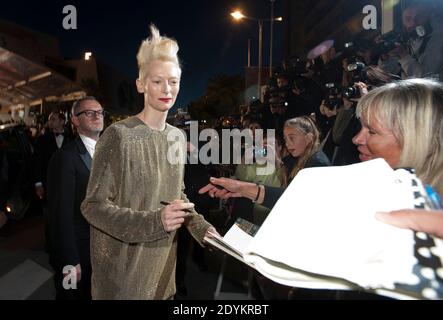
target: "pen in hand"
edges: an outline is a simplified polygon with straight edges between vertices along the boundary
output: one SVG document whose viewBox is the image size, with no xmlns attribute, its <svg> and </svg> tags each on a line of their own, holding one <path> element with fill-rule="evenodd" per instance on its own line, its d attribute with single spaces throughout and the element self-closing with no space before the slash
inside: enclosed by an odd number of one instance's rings
<svg viewBox="0 0 443 320">
<path fill-rule="evenodd" d="M 160 201 L 160 204 L 165 206 L 170 205 L 170 203 L 165 201 Z M 182 211 L 186 212 L 187 213 L 192 213 L 192 211 L 188 209 L 183 209 Z"/>
</svg>

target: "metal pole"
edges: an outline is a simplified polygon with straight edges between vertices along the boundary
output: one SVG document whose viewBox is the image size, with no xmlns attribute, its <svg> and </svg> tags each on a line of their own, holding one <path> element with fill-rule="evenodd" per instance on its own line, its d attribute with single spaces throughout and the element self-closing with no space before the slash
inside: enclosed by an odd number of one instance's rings
<svg viewBox="0 0 443 320">
<path fill-rule="evenodd" d="M 271 4 L 271 11 L 270 30 L 270 61 L 269 74 L 270 78 L 272 77 L 273 59 L 273 37 L 274 19 L 274 4 L 275 0 L 270 0 Z"/>
<path fill-rule="evenodd" d="M 248 67 L 251 67 L 251 39 L 248 39 Z"/>
<path fill-rule="evenodd" d="M 259 48 L 258 75 L 258 99 L 262 100 L 261 99 L 261 94 L 262 66 L 262 52 L 263 24 L 263 20 L 261 19 L 258 20 L 259 26 Z"/>
</svg>

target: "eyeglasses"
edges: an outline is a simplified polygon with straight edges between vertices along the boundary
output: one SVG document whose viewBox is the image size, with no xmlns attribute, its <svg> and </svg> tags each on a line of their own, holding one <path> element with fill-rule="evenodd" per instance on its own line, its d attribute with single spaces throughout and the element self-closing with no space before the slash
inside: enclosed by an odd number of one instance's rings
<svg viewBox="0 0 443 320">
<path fill-rule="evenodd" d="M 80 115 L 84 114 L 89 118 L 97 117 L 101 118 L 105 116 L 106 116 L 107 112 L 103 110 L 96 111 L 92 110 L 84 110 L 84 111 L 77 113 L 75 116 L 79 117 Z"/>
</svg>

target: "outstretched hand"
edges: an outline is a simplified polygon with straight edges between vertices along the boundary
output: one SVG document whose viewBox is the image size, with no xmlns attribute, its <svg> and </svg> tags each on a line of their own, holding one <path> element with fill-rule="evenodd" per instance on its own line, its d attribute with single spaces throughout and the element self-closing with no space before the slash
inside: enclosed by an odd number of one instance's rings
<svg viewBox="0 0 443 320">
<path fill-rule="evenodd" d="M 207 194 L 212 198 L 216 197 L 218 198 L 227 199 L 233 197 L 242 197 L 241 191 L 244 184 L 243 182 L 232 179 L 226 178 L 210 178 L 211 183 L 207 185 L 199 190 L 199 194 L 209 193 Z"/>
</svg>

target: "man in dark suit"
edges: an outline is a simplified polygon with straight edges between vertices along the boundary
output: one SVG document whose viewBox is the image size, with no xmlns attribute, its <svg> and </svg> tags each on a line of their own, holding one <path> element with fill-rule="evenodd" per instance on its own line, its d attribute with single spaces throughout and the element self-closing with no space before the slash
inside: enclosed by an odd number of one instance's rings
<svg viewBox="0 0 443 320">
<path fill-rule="evenodd" d="M 40 201 L 45 221 L 45 251 L 48 252 L 50 246 L 49 225 L 46 195 L 46 179 L 49 166 L 49 162 L 53 154 L 72 140 L 70 136 L 66 134 L 65 130 L 66 118 L 63 113 L 54 111 L 48 116 L 48 127 L 44 134 L 38 137 L 35 143 L 34 150 L 35 150 L 34 154 L 33 181 L 35 185 L 35 191 L 37 196 Z"/>
<path fill-rule="evenodd" d="M 104 111 L 99 102 L 93 97 L 86 97 L 74 103 L 72 110 L 72 122 L 79 135 L 76 139 L 55 153 L 50 162 L 51 170 L 48 171 L 47 192 L 49 212 L 51 244 L 50 253 L 50 262 L 55 272 L 54 279 L 57 293 L 56 300 L 91 299 L 91 273 L 90 250 L 90 232 L 89 225 L 81 213 L 80 206 L 85 197 L 95 145 L 103 128 Z M 77 289 L 72 289 L 73 281 L 76 285 Z"/>
<path fill-rule="evenodd" d="M 187 162 L 185 165 L 185 174 L 184 178 L 185 188 L 185 193 L 190 202 L 194 203 L 196 211 L 207 219 L 209 212 L 209 208 L 214 200 L 207 195 L 199 195 L 198 191 L 206 184 L 210 176 L 205 166 L 199 161 L 198 156 L 199 149 L 192 144 L 189 140 L 191 135 L 187 132 L 186 136 L 188 140 L 187 145 Z M 185 283 L 188 254 L 192 251 L 193 255 L 193 259 L 197 264 L 201 271 L 206 271 L 206 266 L 204 256 L 204 250 L 199 245 L 195 245 L 194 240 L 186 228 L 180 228 L 178 231 L 177 258 L 176 267 L 176 285 L 177 291 L 174 299 L 181 300 L 187 299 L 187 289 Z"/>
<path fill-rule="evenodd" d="M 34 150 L 35 150 L 34 157 L 34 176 L 35 190 L 38 198 L 42 200 L 45 198 L 46 186 L 46 179 L 49 162 L 53 154 L 58 150 L 70 142 L 71 138 L 66 134 L 64 128 L 65 128 L 66 118 L 64 114 L 60 112 L 52 112 L 48 118 L 48 130 L 36 140 Z"/>
</svg>

